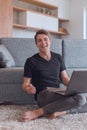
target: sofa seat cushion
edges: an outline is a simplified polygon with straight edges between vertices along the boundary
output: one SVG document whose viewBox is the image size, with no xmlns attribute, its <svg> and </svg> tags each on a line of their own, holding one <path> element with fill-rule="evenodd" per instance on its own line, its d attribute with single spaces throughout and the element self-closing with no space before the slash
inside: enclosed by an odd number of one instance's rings
<svg viewBox="0 0 87 130">
<path fill-rule="evenodd" d="M 15 62 L 12 56 L 8 50 L 5 46 L 1 44 L 0 47 L 0 68 L 9 67 L 14 67 L 15 66 Z"/>
<path fill-rule="evenodd" d="M 0 71 L 0 84 L 15 84 L 22 83 L 23 79 L 23 67 L 14 67 L 10 68 L 1 68 Z"/>
</svg>

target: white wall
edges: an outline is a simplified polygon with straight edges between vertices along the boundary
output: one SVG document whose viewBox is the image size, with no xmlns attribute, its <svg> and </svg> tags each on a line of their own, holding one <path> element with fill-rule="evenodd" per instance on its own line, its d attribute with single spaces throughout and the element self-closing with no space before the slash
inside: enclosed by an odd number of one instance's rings
<svg viewBox="0 0 87 130">
<path fill-rule="evenodd" d="M 69 19 L 70 17 L 70 0 L 57 0 L 58 8 L 59 6 L 58 11 L 58 17 L 65 18 L 65 19 Z"/>
<path fill-rule="evenodd" d="M 69 30 L 68 28 L 70 34 L 69 34 L 68 38 L 76 39 L 80 39 L 78 38 L 82 39 L 83 37 L 83 31 L 84 27 L 83 22 L 84 24 L 83 19 L 84 14 L 83 16 L 84 10 L 84 8 L 87 7 L 87 0 L 70 0 L 70 19 L 69 28 L 68 26 Z"/>
<path fill-rule="evenodd" d="M 70 11 L 69 13 L 70 8 L 69 10 L 70 4 L 70 0 L 47 0 L 49 1 L 45 0 L 37 0 L 40 1 L 45 2 L 53 5 L 58 6 L 58 17 L 69 19 L 70 13 L 69 15 Z"/>
<path fill-rule="evenodd" d="M 37 1 L 47 2 L 45 3 L 50 3 L 50 4 L 58 6 L 58 15 L 59 17 L 69 19 L 69 6 L 70 0 L 48 0 L 50 1 L 44 0 L 39 0 Z M 31 38 L 33 37 L 35 33 L 31 31 L 22 29 L 18 29 L 14 28 L 13 31 L 13 37 L 30 37 L 28 38 L 32 37 Z M 18 6 L 19 5 L 21 4 L 22 8 L 23 6 L 27 8 L 28 6 L 25 2 L 25 5 L 23 2 L 19 2 Z M 14 0 L 14 4 L 17 5 L 17 1 L 19 0 Z"/>
</svg>

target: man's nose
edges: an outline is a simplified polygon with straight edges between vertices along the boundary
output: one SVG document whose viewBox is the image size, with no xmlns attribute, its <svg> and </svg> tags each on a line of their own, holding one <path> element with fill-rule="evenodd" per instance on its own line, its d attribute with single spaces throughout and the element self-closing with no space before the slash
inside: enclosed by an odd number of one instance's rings
<svg viewBox="0 0 87 130">
<path fill-rule="evenodd" d="M 42 43 L 45 43 L 44 39 L 43 41 L 42 39 Z"/>
</svg>

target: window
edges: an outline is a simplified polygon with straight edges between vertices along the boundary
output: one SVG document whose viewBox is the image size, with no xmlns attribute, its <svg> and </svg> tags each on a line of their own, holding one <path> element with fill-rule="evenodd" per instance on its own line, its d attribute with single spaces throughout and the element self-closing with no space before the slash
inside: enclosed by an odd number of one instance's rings
<svg viewBox="0 0 87 130">
<path fill-rule="evenodd" d="M 87 39 L 87 7 L 84 8 L 84 9 L 83 22 L 83 38 L 86 39 Z"/>
</svg>

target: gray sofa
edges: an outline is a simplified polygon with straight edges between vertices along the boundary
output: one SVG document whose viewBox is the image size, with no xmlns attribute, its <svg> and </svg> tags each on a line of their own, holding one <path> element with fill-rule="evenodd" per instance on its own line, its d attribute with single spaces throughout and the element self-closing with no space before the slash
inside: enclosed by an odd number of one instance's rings
<svg viewBox="0 0 87 130">
<path fill-rule="evenodd" d="M 10 53 L 12 57 L 11 60 L 13 57 L 15 64 L 16 65 L 13 65 L 14 63 L 11 63 L 10 59 L 7 55 L 9 54 L 3 54 L 7 56 L 7 59 L 5 60 L 9 60 L 6 62 L 9 62 L 10 61 L 5 68 L 0 68 L 0 102 L 8 102 L 16 104 L 21 104 L 34 103 L 35 101 L 33 96 L 26 93 L 22 90 L 23 73 L 24 65 L 27 58 L 38 52 L 37 48 L 36 47 L 34 39 L 22 38 L 1 38 L 0 41 L 0 49 L 2 44 L 3 45 L 4 45 Z M 60 53 L 61 55 L 62 53 L 62 40 L 60 40 L 54 39 L 53 41 L 52 50 Z M 1 52 L 7 51 L 5 50 L 4 50 L 2 48 Z"/>
<path fill-rule="evenodd" d="M 33 95 L 30 95 L 25 92 L 22 90 L 23 72 L 24 64 L 27 58 L 38 52 L 37 48 L 36 47 L 34 39 L 22 38 L 1 38 L 0 41 L 0 46 L 3 45 L 5 46 L 10 53 L 14 60 L 15 64 L 16 65 L 11 65 L 11 64 L 4 68 L 0 68 L 0 102 L 11 102 L 15 104 L 21 104 L 34 103 L 35 101 Z M 51 50 L 62 55 L 64 59 L 68 74 L 71 76 L 73 70 L 87 70 L 87 40 L 78 39 L 74 40 L 67 39 L 61 40 L 63 39 L 53 39 L 52 43 Z"/>
</svg>

